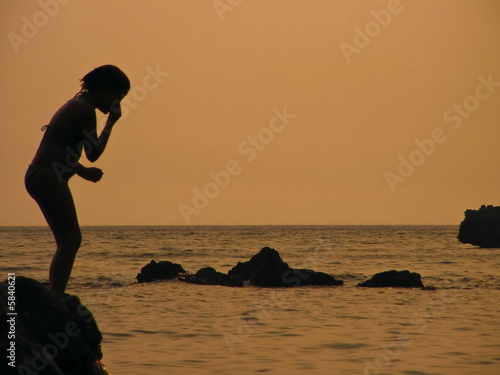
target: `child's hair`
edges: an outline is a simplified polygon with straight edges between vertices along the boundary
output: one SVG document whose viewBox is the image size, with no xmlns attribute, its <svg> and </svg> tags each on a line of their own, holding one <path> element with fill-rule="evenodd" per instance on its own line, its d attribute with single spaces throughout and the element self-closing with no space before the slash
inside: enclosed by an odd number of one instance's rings
<svg viewBox="0 0 500 375">
<path fill-rule="evenodd" d="M 104 65 L 96 68 L 87 74 L 80 80 L 81 84 L 81 92 L 91 92 L 101 88 L 117 91 L 127 94 L 130 89 L 130 81 L 123 71 L 122 71 L 117 67 L 113 65 Z"/>
</svg>

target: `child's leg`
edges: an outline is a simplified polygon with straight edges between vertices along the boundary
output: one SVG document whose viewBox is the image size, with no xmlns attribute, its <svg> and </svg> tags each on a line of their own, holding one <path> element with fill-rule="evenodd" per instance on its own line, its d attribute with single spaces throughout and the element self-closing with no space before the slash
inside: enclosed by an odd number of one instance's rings
<svg viewBox="0 0 500 375">
<path fill-rule="evenodd" d="M 81 233 L 79 225 L 72 195 L 66 180 L 60 181 L 51 170 L 45 168 L 41 171 L 37 171 L 37 175 L 32 177 L 29 182 L 29 192 L 38 203 L 48 223 L 54 234 L 57 245 L 57 249 L 51 264 L 49 276 L 52 291 L 64 292 L 70 276 L 75 257 L 81 243 Z"/>
<path fill-rule="evenodd" d="M 72 196 L 67 183 L 62 185 L 66 188 L 60 188 L 49 206 L 43 210 L 49 224 L 55 236 L 58 247 L 51 264 L 49 276 L 51 289 L 54 291 L 64 292 L 69 279 L 76 255 L 81 243 L 81 233 Z"/>
</svg>

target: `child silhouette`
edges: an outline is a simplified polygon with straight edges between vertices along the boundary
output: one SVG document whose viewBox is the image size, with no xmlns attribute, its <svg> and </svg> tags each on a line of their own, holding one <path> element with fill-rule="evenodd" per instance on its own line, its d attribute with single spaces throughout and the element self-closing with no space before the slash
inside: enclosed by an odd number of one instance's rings
<svg viewBox="0 0 500 375">
<path fill-rule="evenodd" d="M 49 277 L 51 291 L 64 292 L 69 279 L 76 254 L 80 246 L 82 238 L 72 194 L 68 185 L 69 179 L 75 174 L 89 181 L 98 182 L 103 176 L 102 169 L 91 167 L 85 167 L 78 162 L 83 150 L 89 162 L 95 162 L 101 155 L 105 149 L 115 123 L 121 116 L 120 100 L 130 91 L 130 81 L 120 69 L 112 65 L 104 65 L 93 70 L 81 79 L 81 90 L 57 111 L 48 124 L 41 128 L 46 131 L 37 152 L 25 175 L 25 185 L 29 194 L 38 204 L 55 237 L 57 248 L 50 267 Z M 109 116 L 102 131 L 98 136 L 96 126 L 96 108 Z"/>
</svg>

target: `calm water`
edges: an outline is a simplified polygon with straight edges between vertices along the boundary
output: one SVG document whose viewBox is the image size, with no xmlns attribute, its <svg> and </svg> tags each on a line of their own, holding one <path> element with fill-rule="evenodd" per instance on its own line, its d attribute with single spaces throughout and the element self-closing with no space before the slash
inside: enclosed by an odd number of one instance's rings
<svg viewBox="0 0 500 375">
<path fill-rule="evenodd" d="M 456 241 L 457 226 L 421 226 L 231 227 L 83 227 L 84 241 L 76 261 L 68 292 L 77 295 L 94 313 L 103 335 L 104 362 L 113 375 L 216 374 L 459 374 L 500 374 L 500 249 L 479 249 Z M 310 268 L 332 274 L 344 280 L 343 287 L 309 287 L 290 289 L 231 288 L 214 286 L 201 286 L 172 281 L 135 285 L 135 275 L 151 260 L 170 260 L 193 272 L 209 265 L 225 273 L 238 262 L 247 260 L 264 246 L 276 248 L 291 267 Z M 10 272 L 47 281 L 48 268 L 54 249 L 53 238 L 48 228 L 0 228 L 0 272 L 5 276 Z M 376 273 L 392 269 L 407 269 L 421 274 L 425 285 L 437 287 L 437 291 L 356 288 L 357 283 Z"/>
</svg>

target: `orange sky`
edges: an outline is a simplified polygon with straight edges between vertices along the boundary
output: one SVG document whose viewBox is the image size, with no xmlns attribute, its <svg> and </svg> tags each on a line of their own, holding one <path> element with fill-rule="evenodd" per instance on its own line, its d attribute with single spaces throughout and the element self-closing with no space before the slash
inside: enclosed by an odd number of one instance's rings
<svg viewBox="0 0 500 375">
<path fill-rule="evenodd" d="M 79 90 L 78 79 L 97 66 L 110 63 L 119 66 L 131 78 L 132 90 L 123 104 L 124 115 L 115 128 L 105 153 L 95 164 L 106 173 L 97 185 L 75 177 L 70 181 L 81 225 L 288 224 L 459 224 L 465 209 L 487 204 L 500 205 L 500 2 L 493 0 L 402 1 L 294 0 L 149 0 L 144 2 L 120 0 L 2 0 L 0 7 L 0 83 L 0 205 L 0 225 L 46 225 L 39 209 L 24 189 L 23 176 L 41 139 L 40 127 L 48 122 L 55 111 Z M 82 165 L 93 165 L 83 158 Z"/>
</svg>

